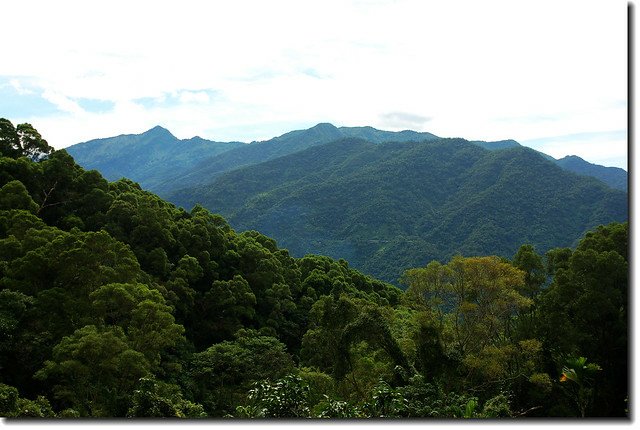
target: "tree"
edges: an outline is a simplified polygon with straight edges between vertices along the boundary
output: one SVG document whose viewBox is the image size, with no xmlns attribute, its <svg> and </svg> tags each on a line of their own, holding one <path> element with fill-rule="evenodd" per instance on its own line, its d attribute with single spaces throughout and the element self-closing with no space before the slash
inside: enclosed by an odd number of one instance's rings
<svg viewBox="0 0 640 430">
<path fill-rule="evenodd" d="M 47 141 L 43 139 L 39 132 L 29 123 L 18 124 L 15 128 L 10 121 L 4 118 L 0 118 L 0 155 L 12 158 L 16 158 L 24 156 L 34 161 L 38 161 L 53 152 L 53 148 L 48 145 Z"/>
<path fill-rule="evenodd" d="M 202 300 L 203 311 L 202 320 L 202 331 L 207 332 L 209 341 L 220 341 L 230 339 L 233 334 L 243 327 L 249 325 L 254 321 L 255 315 L 256 298 L 245 279 L 240 275 L 235 275 L 233 279 L 226 281 L 214 281 L 211 288 L 204 296 Z"/>
<path fill-rule="evenodd" d="M 562 369 L 562 373 L 559 381 L 567 385 L 566 390 L 567 394 L 576 405 L 582 418 L 584 418 L 588 407 L 593 398 L 594 391 L 593 386 L 594 379 L 598 371 L 602 370 L 600 366 L 595 363 L 588 363 L 585 357 L 570 357 L 566 359 L 565 364 Z"/>
<path fill-rule="evenodd" d="M 613 223 L 606 226 L 601 226 L 585 235 L 575 251 L 560 265 L 556 264 L 555 275 L 551 284 L 541 296 L 536 324 L 539 337 L 544 340 L 544 346 L 551 362 L 562 363 L 566 356 L 588 357 L 602 367 L 602 376 L 595 384 L 595 398 L 586 411 L 587 415 L 606 416 L 624 416 L 628 389 L 628 265 L 626 258 L 628 241 L 628 224 Z"/>
<path fill-rule="evenodd" d="M 555 248 L 550 250 L 545 254 L 546 264 L 546 272 L 547 276 L 554 276 L 557 270 L 561 268 L 566 270 L 568 268 L 569 260 L 573 251 L 569 248 Z"/>
<path fill-rule="evenodd" d="M 301 362 L 308 366 L 316 367 L 329 374 L 335 375 L 339 372 L 336 358 L 341 355 L 340 340 L 345 326 L 356 318 L 359 312 L 357 301 L 344 294 L 337 298 L 332 296 L 324 296 L 314 303 L 309 314 L 309 323 L 307 332 L 303 335 L 301 353 Z"/>
<path fill-rule="evenodd" d="M 166 417 L 189 418 L 202 418 L 206 417 L 206 413 L 201 405 L 197 404 L 183 398 L 180 388 L 176 385 L 170 384 L 157 380 L 153 377 L 148 376 L 140 378 L 131 398 L 131 405 L 127 413 L 127 417 L 144 417 L 151 418 Z"/>
<path fill-rule="evenodd" d="M 446 295 L 446 304 L 449 309 L 446 316 L 445 338 L 451 339 L 451 344 L 462 357 L 468 352 L 477 352 L 486 346 L 500 342 L 513 317 L 519 310 L 531 306 L 531 300 L 518 293 L 525 285 L 523 272 L 497 257 L 468 257 L 455 256 L 444 268 L 438 263 L 431 263 L 423 270 L 412 269 L 406 273 L 404 280 L 409 284 L 408 295 L 417 297 L 421 300 L 430 299 L 426 302 L 440 318 L 444 319 L 443 299 Z"/>
<path fill-rule="evenodd" d="M 308 402 L 309 386 L 299 377 L 295 375 L 287 375 L 285 377 L 272 382 L 268 380 L 264 381 L 255 382 L 247 394 L 248 405 L 240 406 L 236 408 L 236 412 L 237 416 L 247 418 L 308 418 L 310 415 L 310 410 Z"/>
<path fill-rule="evenodd" d="M 18 137 L 17 132 L 13 124 L 8 120 L 4 118 L 0 118 L 0 155 L 6 157 L 17 158 L 19 155 L 19 148 L 20 146 Z"/>
<path fill-rule="evenodd" d="M 25 156 L 35 161 L 50 154 L 54 149 L 48 145 L 47 141 L 43 139 L 39 132 L 30 124 L 24 123 L 16 126 L 16 130 L 18 137 L 19 147 L 21 151 L 21 155 Z"/>
<path fill-rule="evenodd" d="M 170 307 L 161 302 L 150 299 L 145 299 L 134 308 L 131 313 L 131 320 L 127 332 L 132 346 L 138 351 L 142 352 L 150 363 L 155 367 L 159 365 L 161 360 L 161 352 L 168 348 L 176 346 L 181 339 L 184 332 L 184 327 L 175 323 L 174 317 L 172 316 Z"/>
<path fill-rule="evenodd" d="M 102 286 L 90 293 L 89 297 L 92 301 L 92 310 L 95 317 L 105 325 L 118 325 L 124 328 L 128 327 L 131 322 L 133 311 L 140 303 L 147 299 L 162 304 L 164 300 L 158 291 L 149 289 L 146 285 L 142 284 L 116 283 L 110 283 Z"/>
<path fill-rule="evenodd" d="M 96 416 L 111 417 L 124 416 L 136 381 L 150 372 L 150 365 L 143 354 L 131 348 L 123 331 L 118 327 L 111 327 L 100 329 L 94 326 L 86 326 L 65 337 L 53 350 L 52 359 L 45 362 L 44 367 L 35 374 L 35 378 L 53 383 L 52 389 L 54 397 L 64 406 L 78 410 L 82 416 Z"/>
<path fill-rule="evenodd" d="M 50 418 L 56 416 L 47 398 L 43 396 L 39 396 L 34 400 L 19 397 L 19 392 L 15 387 L 0 383 L 0 416 L 4 417 L 19 418 Z"/>
<path fill-rule="evenodd" d="M 12 290 L 5 289 L 0 291 L 0 380 L 7 383 L 14 384 L 21 381 L 25 375 L 21 373 L 23 369 L 21 366 L 25 361 L 21 354 L 25 345 L 24 335 L 25 331 L 24 327 L 29 320 L 28 316 L 34 302 L 34 298 Z"/>
<path fill-rule="evenodd" d="M 237 339 L 216 344 L 201 352 L 193 355 L 189 372 L 194 388 L 195 400 L 202 404 L 211 416 L 221 416 L 232 412 L 244 397 L 251 384 L 257 381 L 269 379 L 273 380 L 284 376 L 293 370 L 294 364 L 284 345 L 276 339 L 270 336 L 264 336 L 255 331 L 249 330 L 242 330 L 237 333 Z"/>
<path fill-rule="evenodd" d="M 415 304 L 429 311 L 433 314 L 433 318 L 437 321 L 440 331 L 444 330 L 444 316 L 449 304 L 451 297 L 450 287 L 453 280 L 453 270 L 447 265 L 443 265 L 437 261 L 431 261 L 426 267 L 409 269 L 404 273 L 401 282 L 408 286 L 405 297 L 409 304 Z"/>
<path fill-rule="evenodd" d="M 357 318 L 347 324 L 341 334 L 337 369 L 336 376 L 340 379 L 344 377 L 344 373 L 347 368 L 352 368 L 353 364 L 351 363 L 350 350 L 351 345 L 357 342 L 365 341 L 372 347 L 379 347 L 386 353 L 391 360 L 394 366 L 399 366 L 404 371 L 410 374 L 413 370 L 408 362 L 406 357 L 395 340 L 390 331 L 389 326 L 382 313 L 377 307 L 370 306 L 363 309 Z"/>
<path fill-rule="evenodd" d="M 33 201 L 26 188 L 20 181 L 15 180 L 10 182 L 9 182 L 0 188 L 0 210 L 7 210 L 12 209 L 25 210 L 35 214 L 38 210 L 38 205 Z"/>
<path fill-rule="evenodd" d="M 523 295 L 533 299 L 536 297 L 540 290 L 546 279 L 546 274 L 544 265 L 542 259 L 535 251 L 533 245 L 527 244 L 523 244 L 518 250 L 513 259 L 513 265 L 525 273 Z"/>
<path fill-rule="evenodd" d="M 94 316 L 106 325 L 118 325 L 124 329 L 133 348 L 144 354 L 149 363 L 156 367 L 160 364 L 162 350 L 176 346 L 183 338 L 184 328 L 176 323 L 171 313 L 171 308 L 165 304 L 165 300 L 158 290 L 151 289 L 144 284 L 113 283 L 104 285 L 90 294 Z"/>
</svg>

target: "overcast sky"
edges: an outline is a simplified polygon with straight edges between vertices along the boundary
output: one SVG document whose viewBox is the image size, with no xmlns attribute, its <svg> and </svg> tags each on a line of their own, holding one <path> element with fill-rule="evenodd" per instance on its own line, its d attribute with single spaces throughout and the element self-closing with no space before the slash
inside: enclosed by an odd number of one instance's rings
<svg viewBox="0 0 640 430">
<path fill-rule="evenodd" d="M 496 1 L 480 0 L 240 1 L 40 1 L 20 0 L 2 2 L 0 81 L 0 115 L 16 123 L 31 122 L 56 149 L 90 139 L 144 131 L 160 124 L 182 139 L 197 135 L 216 141 L 268 139 L 294 129 L 308 128 L 322 121 L 341 126 L 371 126 L 382 129 L 427 131 L 443 137 L 462 137 L 472 140 L 514 139 L 558 158 L 573 153 L 595 163 L 627 168 L 627 2 L 622 0 L 578 0 Z"/>
</svg>

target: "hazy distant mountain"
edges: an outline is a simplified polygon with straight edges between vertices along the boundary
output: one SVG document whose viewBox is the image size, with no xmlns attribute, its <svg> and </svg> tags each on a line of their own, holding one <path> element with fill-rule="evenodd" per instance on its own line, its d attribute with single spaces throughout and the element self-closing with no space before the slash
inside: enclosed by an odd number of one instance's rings
<svg viewBox="0 0 640 430">
<path fill-rule="evenodd" d="M 522 243 L 533 243 L 540 253 L 552 247 L 570 246 L 589 229 L 599 224 L 627 220 L 627 195 L 597 180 L 567 172 L 535 151 L 521 146 L 500 150 L 490 151 L 462 139 L 438 139 L 420 142 L 373 143 L 358 139 L 349 138 L 313 147 L 265 162 L 219 174 L 211 183 L 180 190 L 168 197 L 171 201 L 189 208 L 198 203 L 225 216 L 238 230 L 255 229 L 274 238 L 295 255 L 317 253 L 347 259 L 353 266 L 387 281 L 395 281 L 404 268 L 419 266 L 433 259 L 446 260 L 453 254 L 476 255 L 496 254 L 511 258 Z"/>
<path fill-rule="evenodd" d="M 372 127 L 337 127 L 327 123 L 321 123 L 309 129 L 292 131 L 269 140 L 245 144 L 238 142 L 214 142 L 197 137 L 191 139 L 179 140 L 163 127 L 157 127 L 138 135 L 126 135 L 89 141 L 72 146 L 66 149 L 82 167 L 98 170 L 110 180 L 126 177 L 139 182 L 144 188 L 167 197 L 177 189 L 210 183 L 219 175 L 237 168 L 256 164 L 300 151 L 313 146 L 324 144 L 347 137 L 360 138 L 373 143 L 419 141 L 440 139 L 431 133 L 408 130 L 397 132 L 379 130 Z M 557 163 L 566 170 L 600 179 L 613 188 L 626 190 L 627 174 L 624 170 L 595 165 L 580 159 L 565 158 L 560 161 L 540 152 L 544 157 Z M 470 142 L 486 149 L 497 150 L 520 147 L 519 143 L 513 140 Z"/>
<path fill-rule="evenodd" d="M 426 132 L 419 132 L 407 130 L 395 132 L 379 130 L 368 126 L 363 127 L 341 127 L 338 129 L 341 133 L 343 137 L 350 137 L 359 138 L 373 143 L 394 142 L 420 141 L 438 139 L 439 137 L 433 134 Z"/>
<path fill-rule="evenodd" d="M 564 157 L 560 159 L 556 159 L 546 154 L 538 152 L 545 158 L 554 162 L 565 170 L 582 175 L 593 177 L 602 181 L 611 187 L 620 190 L 627 191 L 628 174 L 624 169 L 613 167 L 608 167 L 590 163 L 579 157 L 574 155 Z M 491 150 L 505 149 L 522 146 L 514 140 L 503 140 L 490 142 L 482 141 L 472 141 L 470 142 Z"/>
<path fill-rule="evenodd" d="M 599 179 L 611 187 L 622 190 L 627 191 L 628 176 L 626 171 L 623 169 L 615 167 L 607 167 L 590 163 L 575 155 L 571 155 L 558 160 L 556 163 L 565 169 L 581 175 L 591 176 Z"/>
<path fill-rule="evenodd" d="M 159 183 L 174 175 L 178 172 L 185 172 L 191 169 L 203 158 L 214 156 L 238 147 L 245 144 L 238 142 L 223 143 L 206 140 L 199 137 L 181 140 L 177 138 L 164 128 L 157 126 L 141 134 L 122 135 L 115 137 L 93 140 L 71 146 L 66 149 L 69 154 L 73 156 L 77 163 L 86 169 L 95 169 L 99 171 L 109 180 L 115 180 L 126 177 L 140 183 L 145 188 L 149 190 L 155 190 Z"/>
<path fill-rule="evenodd" d="M 413 131 L 394 132 L 377 130 L 371 127 L 342 127 L 338 128 L 331 124 L 321 123 L 309 129 L 293 131 L 266 141 L 256 142 L 235 149 L 220 155 L 203 160 L 189 172 L 181 176 L 176 176 L 160 184 L 155 191 L 165 196 L 179 184 L 183 187 L 205 184 L 210 182 L 222 173 L 242 167 L 256 164 L 300 151 L 310 147 L 328 143 L 347 137 L 359 137 L 375 143 L 395 141 L 399 142 L 412 141 L 420 141 L 430 139 L 438 139 L 438 137 L 430 133 L 420 133 Z"/>
</svg>

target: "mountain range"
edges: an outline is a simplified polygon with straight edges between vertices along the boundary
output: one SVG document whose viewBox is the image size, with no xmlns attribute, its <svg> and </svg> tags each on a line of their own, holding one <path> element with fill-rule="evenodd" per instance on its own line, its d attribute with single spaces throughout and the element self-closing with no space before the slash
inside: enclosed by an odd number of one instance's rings
<svg viewBox="0 0 640 430">
<path fill-rule="evenodd" d="M 319 124 L 309 129 L 293 131 L 270 140 L 245 144 L 237 142 L 213 142 L 198 138 L 180 140 L 159 126 L 142 134 L 95 140 L 72 146 L 66 150 L 86 169 L 97 169 L 111 181 L 125 176 L 174 203 L 189 209 L 198 203 L 222 215 L 238 230 L 254 229 L 274 238 L 295 256 L 315 253 L 348 260 L 353 266 L 386 281 L 395 282 L 405 268 L 423 265 L 433 259 L 444 261 L 454 254 L 473 255 L 495 254 L 511 258 L 521 244 L 532 243 L 540 253 L 554 247 L 571 246 L 589 229 L 599 224 L 628 219 L 625 170 L 594 165 L 574 156 L 556 160 L 511 140 L 491 142 L 441 138 L 432 134 L 412 131 L 392 132 L 366 127 L 336 127 L 330 124 Z"/>
</svg>

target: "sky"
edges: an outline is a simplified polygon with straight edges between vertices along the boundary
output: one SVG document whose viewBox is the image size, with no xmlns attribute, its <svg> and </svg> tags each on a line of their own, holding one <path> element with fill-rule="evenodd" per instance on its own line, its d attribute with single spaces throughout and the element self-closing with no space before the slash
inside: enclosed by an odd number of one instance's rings
<svg viewBox="0 0 640 430">
<path fill-rule="evenodd" d="M 627 169 L 627 1 L 617 0 L 451 0 L 195 1 L 53 1 L 11 0 L 3 2 L 0 35 L 3 44 L 0 65 L 0 115 L 16 123 L 30 122 L 55 149 L 92 139 L 141 132 L 160 124 L 179 138 L 201 137 L 218 141 L 260 141 L 326 121 L 338 126 L 367 126 L 394 131 L 407 129 L 472 140 L 512 139 L 555 157 L 578 155 L 590 162 Z"/>
</svg>

